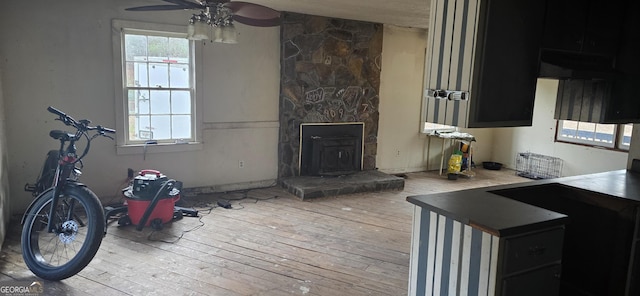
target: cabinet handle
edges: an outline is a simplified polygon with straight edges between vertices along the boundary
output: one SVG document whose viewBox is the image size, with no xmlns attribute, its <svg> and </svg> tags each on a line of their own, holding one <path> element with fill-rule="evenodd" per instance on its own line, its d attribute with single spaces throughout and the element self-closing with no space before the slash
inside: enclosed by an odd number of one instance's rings
<svg viewBox="0 0 640 296">
<path fill-rule="evenodd" d="M 447 97 L 448 100 L 467 100 L 468 98 L 468 92 L 460 91 L 456 91 L 454 92 L 450 92 Z"/>
<path fill-rule="evenodd" d="M 458 100 L 468 100 L 469 96 L 469 92 L 465 91 L 456 91 L 437 89 L 439 90 L 433 89 L 427 89 L 426 92 L 426 96 L 429 97 L 437 99 Z"/>
</svg>

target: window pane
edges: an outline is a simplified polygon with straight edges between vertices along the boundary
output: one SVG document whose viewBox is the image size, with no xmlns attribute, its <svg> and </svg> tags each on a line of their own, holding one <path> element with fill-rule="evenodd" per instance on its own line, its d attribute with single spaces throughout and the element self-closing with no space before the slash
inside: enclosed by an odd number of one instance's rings
<svg viewBox="0 0 640 296">
<path fill-rule="evenodd" d="M 148 68 L 147 70 L 148 64 L 145 62 L 126 62 L 126 87 L 148 87 Z"/>
<path fill-rule="evenodd" d="M 187 39 L 181 38 L 169 38 L 168 42 L 169 46 L 169 53 L 168 57 L 173 58 L 178 58 L 187 59 L 188 61 L 189 55 L 189 43 Z"/>
<path fill-rule="evenodd" d="M 622 147 L 623 145 L 625 149 L 629 149 L 632 133 L 633 125 L 631 124 L 626 124 L 622 126 L 621 145 Z"/>
<path fill-rule="evenodd" d="M 149 57 L 159 57 L 165 60 L 169 55 L 168 49 L 169 47 L 169 37 L 152 36 L 148 36 L 148 47 Z"/>
<path fill-rule="evenodd" d="M 187 139 L 191 138 L 191 116 L 187 115 L 175 115 L 177 116 L 172 116 L 172 120 L 173 138 L 176 139 Z"/>
<path fill-rule="evenodd" d="M 168 80 L 169 82 L 168 64 L 156 63 L 149 63 L 149 85 L 152 87 L 168 87 L 169 85 Z"/>
<path fill-rule="evenodd" d="M 128 110 L 129 114 L 133 115 L 138 114 L 149 114 L 149 90 L 129 90 L 128 93 L 129 100 L 128 101 Z"/>
<path fill-rule="evenodd" d="M 609 143 L 613 143 L 615 136 L 615 125 L 609 124 L 598 124 L 596 125 L 595 136 L 595 141 L 600 142 Z"/>
<path fill-rule="evenodd" d="M 188 88 L 190 84 L 189 81 L 189 69 L 188 65 L 184 64 L 170 64 L 170 71 L 169 75 L 170 79 L 170 87 L 177 88 Z"/>
<path fill-rule="evenodd" d="M 130 61 L 137 60 L 141 59 L 146 60 L 147 54 L 147 40 L 146 36 L 138 35 L 125 34 L 125 43 L 126 61 Z"/>
<path fill-rule="evenodd" d="M 170 120 L 171 120 L 170 116 L 166 115 L 161 115 L 157 116 L 151 116 L 151 129 L 153 132 L 154 139 L 161 140 L 171 139 L 171 129 L 170 131 L 171 125 Z"/>
<path fill-rule="evenodd" d="M 150 113 L 150 96 L 149 91 L 145 90 L 143 91 L 139 91 L 138 94 L 139 94 L 137 104 L 138 106 L 137 113 L 143 115 L 149 115 Z"/>
<path fill-rule="evenodd" d="M 595 135 L 595 124 L 593 123 L 583 122 L 579 122 L 576 136 L 581 139 L 588 140 L 592 141 L 594 139 Z"/>
<path fill-rule="evenodd" d="M 562 123 L 558 126 L 561 126 L 560 136 L 565 137 L 571 138 L 575 138 L 577 134 L 578 124 L 578 122 L 574 121 L 570 121 L 565 120 L 560 122 Z"/>
<path fill-rule="evenodd" d="M 171 114 L 191 114 L 191 100 L 189 91 L 172 91 L 171 104 Z"/>
<path fill-rule="evenodd" d="M 151 91 L 150 110 L 150 114 L 170 114 L 170 108 L 169 91 L 163 91 Z"/>
<path fill-rule="evenodd" d="M 144 140 L 153 139 L 153 133 L 151 129 L 150 118 L 149 116 L 129 116 L 129 135 L 130 139 L 135 140 Z"/>
</svg>

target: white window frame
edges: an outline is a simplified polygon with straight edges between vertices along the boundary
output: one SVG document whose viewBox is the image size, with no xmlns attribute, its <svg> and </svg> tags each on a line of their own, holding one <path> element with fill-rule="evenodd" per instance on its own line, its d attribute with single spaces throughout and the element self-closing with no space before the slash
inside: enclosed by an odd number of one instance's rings
<svg viewBox="0 0 640 296">
<path fill-rule="evenodd" d="M 612 143 L 605 142 L 577 137 L 566 137 L 561 135 L 565 122 L 568 121 L 580 123 L 579 121 L 563 120 L 558 120 L 555 139 L 558 142 L 583 145 L 588 146 L 603 148 L 615 150 L 629 151 L 629 146 L 623 144 L 623 140 L 624 124 L 606 124 L 612 126 L 613 130 L 613 138 Z M 599 123 L 594 123 L 597 125 Z"/>
<path fill-rule="evenodd" d="M 618 126 L 617 141 L 617 148 L 621 150 L 628 151 L 630 148 L 630 141 L 629 140 L 629 144 L 624 144 L 624 127 L 628 124 L 622 124 Z M 632 133 L 633 128 L 633 124 L 629 124 Z M 632 134 L 631 133 L 630 138 L 632 138 Z"/>
<path fill-rule="evenodd" d="M 133 32 L 148 33 L 154 35 L 186 38 L 187 27 L 178 25 L 162 24 L 120 20 L 112 20 L 112 34 L 114 69 L 114 81 L 116 113 L 116 129 L 121 132 L 116 132 L 117 148 L 117 155 L 148 153 L 189 151 L 202 149 L 201 136 L 202 126 L 201 119 L 202 93 L 199 89 L 202 70 L 197 66 L 202 64 L 202 49 L 199 43 L 190 40 L 192 51 L 191 79 L 193 91 L 192 98 L 192 130 L 193 138 L 189 141 L 160 141 L 156 144 L 148 145 L 139 141 L 128 141 L 128 110 L 127 99 L 124 77 L 125 62 L 122 55 L 124 51 L 124 32 Z"/>
</svg>

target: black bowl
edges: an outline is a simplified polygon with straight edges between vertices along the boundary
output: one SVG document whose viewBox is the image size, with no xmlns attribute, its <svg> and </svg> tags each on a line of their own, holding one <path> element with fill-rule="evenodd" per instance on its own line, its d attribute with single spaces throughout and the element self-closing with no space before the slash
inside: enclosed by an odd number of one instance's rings
<svg viewBox="0 0 640 296">
<path fill-rule="evenodd" d="M 493 170 L 500 170 L 502 166 L 502 163 L 494 162 L 483 162 L 482 164 L 484 169 Z"/>
</svg>

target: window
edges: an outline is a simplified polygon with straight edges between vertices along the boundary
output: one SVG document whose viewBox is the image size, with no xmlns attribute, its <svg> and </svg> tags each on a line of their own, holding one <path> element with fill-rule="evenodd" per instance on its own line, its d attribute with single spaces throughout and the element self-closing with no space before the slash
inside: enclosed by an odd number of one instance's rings
<svg viewBox="0 0 640 296">
<path fill-rule="evenodd" d="M 186 39 L 186 28 L 182 26 L 151 24 L 115 20 L 114 25 L 114 55 L 117 65 L 115 78 L 123 83 L 116 85 L 116 104 L 122 112 L 118 117 L 117 129 L 125 132 L 118 133 L 118 146 L 140 146 L 152 140 L 161 145 L 193 143 L 197 142 L 196 114 L 195 61 L 194 42 Z"/>
<path fill-rule="evenodd" d="M 448 132 L 457 131 L 457 128 L 453 126 L 445 125 L 436 123 L 424 122 L 424 126 L 423 127 L 422 132 L 425 133 L 429 134 L 435 132 Z"/>
<path fill-rule="evenodd" d="M 612 149 L 629 150 L 629 147 L 631 138 L 632 124 L 624 124 L 620 125 L 612 124 L 604 124 L 564 120 L 559 120 L 556 136 L 557 141 L 609 148 Z"/>
</svg>

